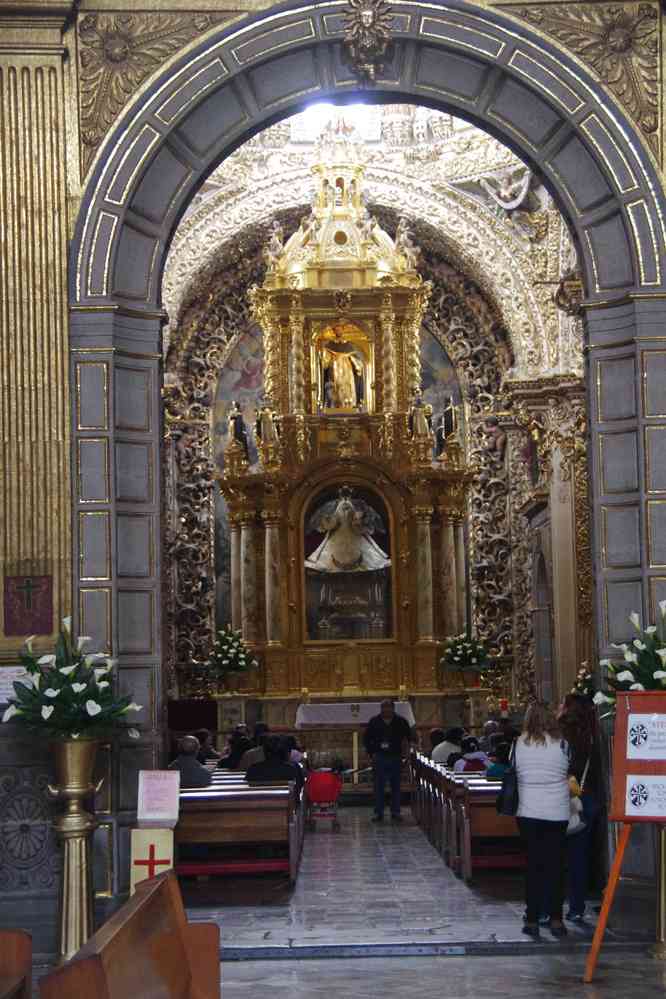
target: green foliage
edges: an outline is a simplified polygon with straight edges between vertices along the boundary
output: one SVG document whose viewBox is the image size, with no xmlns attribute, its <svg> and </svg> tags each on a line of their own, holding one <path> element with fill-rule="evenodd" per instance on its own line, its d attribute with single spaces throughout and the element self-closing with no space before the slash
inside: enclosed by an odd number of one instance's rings
<svg viewBox="0 0 666 999">
<path fill-rule="evenodd" d="M 28 639 L 19 658 L 27 673 L 25 679 L 14 683 L 15 697 L 9 700 L 9 705 L 3 714 L 3 722 L 15 721 L 50 739 L 95 739 L 109 735 L 115 729 L 126 726 L 129 713 L 141 710 L 141 706 L 133 703 L 130 696 L 115 696 L 112 673 L 113 661 L 101 654 L 84 655 L 84 648 L 92 640 L 86 637 L 72 638 L 67 617 L 56 643 L 54 653 L 39 656 L 32 652 L 32 639 Z M 130 727 L 128 735 L 138 737 L 138 732 Z"/>
<path fill-rule="evenodd" d="M 224 680 L 231 672 L 246 672 L 251 668 L 258 666 L 257 660 L 252 658 L 252 654 L 249 648 L 242 638 L 240 631 L 233 630 L 230 624 L 218 630 L 213 648 L 209 657 L 203 665 L 206 672 L 210 677 L 219 680 Z"/>
<path fill-rule="evenodd" d="M 444 654 L 440 661 L 440 665 L 444 670 L 461 671 L 471 671 L 480 672 L 487 669 L 492 665 L 484 646 L 469 634 L 450 637 L 445 640 L 445 649 Z"/>
</svg>

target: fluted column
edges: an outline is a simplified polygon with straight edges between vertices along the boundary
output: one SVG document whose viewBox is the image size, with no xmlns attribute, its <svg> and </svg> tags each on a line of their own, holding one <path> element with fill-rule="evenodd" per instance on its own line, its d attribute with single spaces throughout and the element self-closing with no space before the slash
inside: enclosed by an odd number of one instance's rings
<svg viewBox="0 0 666 999">
<path fill-rule="evenodd" d="M 265 603 L 266 625 L 266 640 L 269 645 L 280 644 L 282 638 L 281 627 L 280 602 L 280 550 L 279 523 L 277 515 L 271 511 L 264 511 L 261 516 L 264 522 L 265 540 Z"/>
<path fill-rule="evenodd" d="M 441 582 L 443 605 L 443 627 L 445 636 L 454 636 L 458 631 L 458 597 L 454 522 L 448 510 L 442 510 L 441 515 Z"/>
<path fill-rule="evenodd" d="M 433 610 L 432 554 L 431 545 L 431 525 L 432 507 L 417 507 L 415 511 L 416 521 L 416 538 L 417 546 L 416 550 L 417 570 L 417 641 L 432 641 L 434 637 Z"/>
<path fill-rule="evenodd" d="M 257 610 L 256 547 L 254 513 L 246 513 L 241 516 L 240 545 L 240 553 L 241 621 L 242 636 L 246 640 L 252 642 L 257 639 Z"/>
<path fill-rule="evenodd" d="M 231 590 L 231 622 L 233 630 L 240 630 L 242 626 L 241 597 L 241 529 L 237 515 L 231 515 L 230 520 Z"/>
<path fill-rule="evenodd" d="M 464 523 L 462 518 L 455 520 L 454 530 L 455 548 L 455 565 L 457 600 L 457 633 L 464 633 L 467 625 L 466 600 L 466 569 Z"/>
</svg>

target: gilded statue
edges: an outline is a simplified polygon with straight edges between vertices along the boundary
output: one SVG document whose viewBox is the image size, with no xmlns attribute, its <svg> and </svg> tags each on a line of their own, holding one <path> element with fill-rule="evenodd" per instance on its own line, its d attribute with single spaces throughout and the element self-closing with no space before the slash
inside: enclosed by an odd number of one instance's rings
<svg viewBox="0 0 666 999">
<path fill-rule="evenodd" d="M 415 397 L 409 412 L 408 423 L 410 433 L 413 438 L 430 438 L 432 435 L 432 408 L 429 404 L 425 404 L 420 394 Z"/>
<path fill-rule="evenodd" d="M 280 431 L 278 419 L 268 404 L 266 402 L 257 413 L 255 428 L 256 437 L 258 441 L 265 445 L 276 445 L 279 443 Z"/>
<path fill-rule="evenodd" d="M 366 363 L 362 353 L 353 343 L 345 339 L 343 327 L 336 325 L 333 329 L 333 336 L 320 342 L 318 355 L 321 405 L 324 410 L 344 410 L 361 409 L 365 401 Z"/>
<path fill-rule="evenodd" d="M 229 437 L 230 444 L 234 442 L 238 443 L 242 448 L 246 459 L 249 460 L 249 441 L 247 428 L 245 424 L 243 415 L 238 401 L 233 401 L 227 420 Z"/>
</svg>

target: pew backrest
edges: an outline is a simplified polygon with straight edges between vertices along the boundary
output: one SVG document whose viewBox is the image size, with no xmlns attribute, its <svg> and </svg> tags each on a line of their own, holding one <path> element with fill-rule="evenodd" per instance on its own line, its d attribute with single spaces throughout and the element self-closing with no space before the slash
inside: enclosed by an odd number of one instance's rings
<svg viewBox="0 0 666 999">
<path fill-rule="evenodd" d="M 133 996 L 148 996 L 152 999 L 220 999 L 219 928 L 213 924 L 188 924 L 177 881 L 172 871 L 139 883 L 134 894 L 90 939 L 71 961 L 47 975 L 40 983 L 41 999 L 127 999 Z"/>
</svg>

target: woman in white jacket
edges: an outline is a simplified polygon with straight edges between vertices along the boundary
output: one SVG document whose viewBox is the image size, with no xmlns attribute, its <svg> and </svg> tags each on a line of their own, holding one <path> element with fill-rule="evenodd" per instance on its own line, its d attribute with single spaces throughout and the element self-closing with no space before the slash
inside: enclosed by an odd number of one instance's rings
<svg viewBox="0 0 666 999">
<path fill-rule="evenodd" d="M 517 817 L 519 828 L 527 849 L 526 910 L 523 932 L 536 939 L 540 936 L 538 921 L 543 898 L 550 899 L 549 927 L 555 937 L 567 935 L 562 920 L 562 911 L 566 847 L 566 831 L 570 813 L 569 770 L 569 749 L 559 730 L 557 719 L 544 704 L 532 703 L 526 713 L 523 731 L 516 743 L 515 762 L 518 782 L 519 802 Z"/>
</svg>

